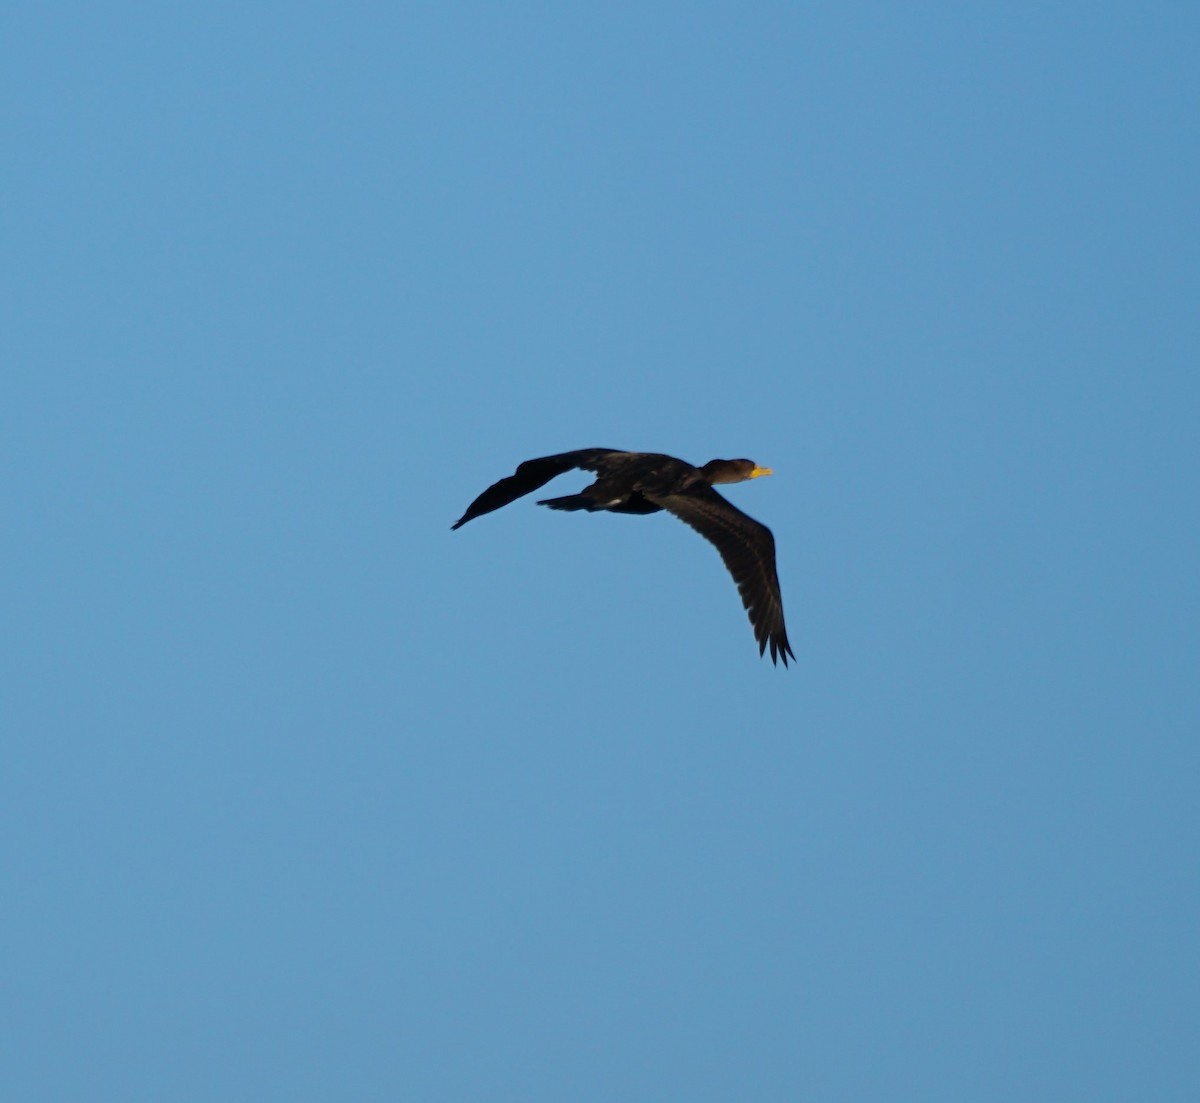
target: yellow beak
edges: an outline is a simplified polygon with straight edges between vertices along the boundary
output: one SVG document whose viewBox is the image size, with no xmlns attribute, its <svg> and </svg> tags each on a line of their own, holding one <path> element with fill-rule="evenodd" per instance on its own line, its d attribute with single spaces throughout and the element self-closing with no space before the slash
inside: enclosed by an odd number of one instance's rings
<svg viewBox="0 0 1200 1103">
<path fill-rule="evenodd" d="M 762 476 L 768 476 L 774 473 L 772 469 L 755 466 L 750 473 L 749 478 L 754 478 Z"/>
</svg>

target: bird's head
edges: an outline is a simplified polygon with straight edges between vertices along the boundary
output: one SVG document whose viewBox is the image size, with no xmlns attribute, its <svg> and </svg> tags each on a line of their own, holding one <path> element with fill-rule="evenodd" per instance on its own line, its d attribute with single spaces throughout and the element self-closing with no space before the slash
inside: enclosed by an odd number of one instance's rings
<svg viewBox="0 0 1200 1103">
<path fill-rule="evenodd" d="M 705 479 L 710 485 L 740 482 L 766 475 L 773 475 L 773 469 L 758 466 L 754 461 L 747 459 L 724 460 L 715 459 L 708 462 L 700 469 Z"/>
</svg>

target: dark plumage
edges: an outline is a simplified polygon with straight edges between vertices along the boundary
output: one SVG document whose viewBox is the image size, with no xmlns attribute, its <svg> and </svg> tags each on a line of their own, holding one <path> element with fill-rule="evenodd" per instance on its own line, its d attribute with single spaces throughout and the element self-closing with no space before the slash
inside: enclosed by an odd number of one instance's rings
<svg viewBox="0 0 1200 1103">
<path fill-rule="evenodd" d="M 737 585 L 762 653 L 769 647 L 772 661 L 795 659 L 787 639 L 776 567 L 774 540 L 769 529 L 734 507 L 713 489 L 713 484 L 738 482 L 773 473 L 749 460 L 712 460 L 700 468 L 663 454 L 627 452 L 600 448 L 579 450 L 522 462 L 513 475 L 499 480 L 476 498 L 452 528 L 457 529 L 470 520 L 497 509 L 541 487 L 557 475 L 576 468 L 598 473 L 599 479 L 579 493 L 538 502 L 554 509 L 646 514 L 666 510 L 688 524 L 716 547 Z"/>
</svg>

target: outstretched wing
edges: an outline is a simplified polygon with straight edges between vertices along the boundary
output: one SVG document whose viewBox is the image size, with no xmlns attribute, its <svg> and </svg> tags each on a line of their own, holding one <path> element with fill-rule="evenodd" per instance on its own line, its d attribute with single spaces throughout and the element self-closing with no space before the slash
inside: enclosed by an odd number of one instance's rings
<svg viewBox="0 0 1200 1103">
<path fill-rule="evenodd" d="M 533 459 L 521 463 L 513 475 L 500 480 L 481 493 L 470 505 L 464 514 L 451 528 L 457 529 L 472 519 L 500 508 L 541 487 L 555 477 L 575 468 L 593 471 L 601 470 L 604 458 L 615 453 L 610 449 L 583 449 L 556 455 Z"/>
<path fill-rule="evenodd" d="M 733 506 L 707 483 L 696 482 L 681 491 L 660 496 L 650 494 L 646 496 L 685 522 L 716 547 L 739 590 L 762 654 L 769 647 L 773 663 L 782 660 L 786 667 L 789 657 L 795 658 L 787 638 L 776 566 L 774 539 L 769 529 Z"/>
</svg>

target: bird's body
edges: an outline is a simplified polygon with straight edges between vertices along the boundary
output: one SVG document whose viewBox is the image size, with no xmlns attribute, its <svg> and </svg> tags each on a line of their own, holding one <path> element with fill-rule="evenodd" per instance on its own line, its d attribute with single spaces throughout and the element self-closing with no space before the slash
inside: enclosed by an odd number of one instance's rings
<svg viewBox="0 0 1200 1103">
<path fill-rule="evenodd" d="M 737 509 L 713 489 L 713 484 L 737 482 L 772 473 L 748 460 L 713 460 L 699 468 L 667 455 L 594 448 L 538 458 L 521 463 L 514 474 L 498 481 L 477 497 L 453 528 L 501 507 L 545 485 L 555 476 L 577 468 L 597 473 L 596 481 L 579 493 L 538 502 L 554 509 L 647 514 L 665 510 L 682 520 L 715 545 L 738 587 L 762 653 L 769 647 L 772 660 L 795 658 L 787 639 L 775 562 L 774 539 L 769 529 Z"/>
</svg>

